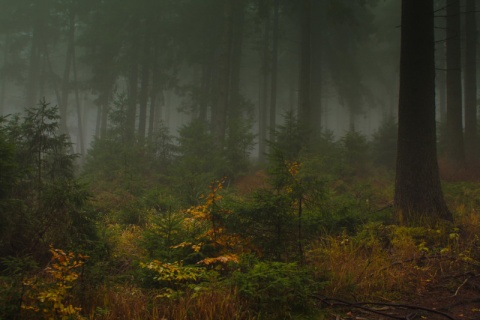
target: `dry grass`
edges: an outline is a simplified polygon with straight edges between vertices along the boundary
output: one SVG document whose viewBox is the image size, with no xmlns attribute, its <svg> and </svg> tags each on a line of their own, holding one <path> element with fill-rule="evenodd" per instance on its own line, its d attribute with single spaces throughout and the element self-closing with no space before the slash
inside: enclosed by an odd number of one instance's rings
<svg viewBox="0 0 480 320">
<path fill-rule="evenodd" d="M 89 307 L 84 307 L 83 313 L 86 314 L 86 319 L 97 320 L 140 320 L 185 319 L 198 320 L 221 319 L 239 319 L 252 320 L 256 318 L 247 309 L 244 303 L 240 301 L 235 291 L 224 288 L 216 288 L 208 290 L 202 290 L 197 292 L 193 290 L 174 298 L 163 297 L 154 291 L 144 290 L 128 285 L 121 286 L 109 287 L 105 286 L 101 287 L 91 294 L 89 303 Z"/>
<path fill-rule="evenodd" d="M 343 237 L 328 237 L 324 240 L 314 245 L 314 249 L 310 250 L 307 255 L 309 262 L 314 269 L 318 271 L 317 277 L 329 279 L 324 291 L 325 296 L 351 298 L 362 300 L 392 300 L 409 293 L 421 293 L 444 267 L 436 259 L 425 259 L 426 248 L 419 244 L 407 233 L 400 232 L 394 235 L 387 247 L 378 239 L 372 238 L 367 240 L 363 239 Z"/>
</svg>

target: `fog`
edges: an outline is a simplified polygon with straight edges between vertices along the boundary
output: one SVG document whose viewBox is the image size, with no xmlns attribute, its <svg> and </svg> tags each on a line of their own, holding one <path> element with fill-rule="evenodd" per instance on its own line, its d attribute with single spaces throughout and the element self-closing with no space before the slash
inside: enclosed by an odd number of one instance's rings
<svg viewBox="0 0 480 320">
<path fill-rule="evenodd" d="M 258 130 L 265 130 L 280 122 L 287 111 L 298 112 L 301 87 L 301 59 L 308 59 L 308 105 L 315 130 L 332 130 L 336 136 L 341 136 L 352 127 L 368 135 L 374 133 L 382 119 L 395 115 L 398 87 L 400 1 L 314 1 L 311 8 L 305 9 L 301 1 L 156 1 L 23 1 L 1 0 L 1 86 L 0 109 L 3 115 L 12 114 L 33 106 L 43 97 L 50 103 L 59 107 L 65 131 L 77 146 L 75 151 L 85 153 L 93 137 L 100 137 L 109 125 L 108 113 L 122 96 L 129 108 L 128 116 L 135 121 L 135 134 L 146 135 L 161 121 L 175 135 L 179 128 L 198 117 L 214 126 L 216 122 L 239 116 L 249 122 L 249 130 L 258 137 L 264 137 Z M 262 108 L 270 111 L 273 104 L 276 110 L 266 112 L 266 119 L 260 120 Z M 212 116 L 222 109 L 219 120 Z M 267 124 L 266 128 L 258 129 L 261 121 Z M 82 139 L 85 147 L 81 149 L 79 145 Z M 270 103 L 274 95 L 277 102 Z"/>
</svg>

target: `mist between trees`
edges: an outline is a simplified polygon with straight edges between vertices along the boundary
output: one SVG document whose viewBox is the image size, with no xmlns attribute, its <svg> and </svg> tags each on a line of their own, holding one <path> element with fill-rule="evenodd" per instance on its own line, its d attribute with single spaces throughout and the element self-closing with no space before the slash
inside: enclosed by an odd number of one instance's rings
<svg viewBox="0 0 480 320">
<path fill-rule="evenodd" d="M 413 252 L 460 250 L 446 239 L 457 231 L 466 215 L 454 196 L 466 191 L 443 192 L 441 181 L 477 180 L 480 143 L 477 136 L 477 26 L 475 1 L 357 0 L 0 0 L 0 218 L 0 268 L 7 275 L 1 279 L 0 301 L 4 304 L 0 318 L 32 316 L 115 319 L 94 300 L 103 295 L 112 299 L 115 285 L 138 287 L 149 304 L 151 296 L 168 301 L 168 309 L 152 307 L 147 318 L 185 310 L 176 299 L 181 296 L 198 301 L 197 293 L 218 282 L 235 307 L 247 306 L 240 318 L 270 315 L 279 319 L 291 312 L 301 314 L 310 312 L 313 294 L 325 289 L 330 293 L 347 289 L 328 287 L 334 279 L 333 265 L 325 265 L 318 257 L 335 257 L 351 239 L 359 240 L 361 250 L 383 246 L 403 254 L 409 240 L 415 242 Z M 267 287 L 266 292 L 284 291 L 283 309 L 275 310 L 275 301 L 255 293 L 255 286 L 264 286 L 270 277 L 283 279 L 277 288 Z M 85 289 L 93 294 L 91 300 L 74 290 L 77 279 L 85 279 Z M 414 228 L 420 228 L 434 245 L 423 247 Z M 362 241 L 377 232 L 384 242 L 370 246 Z M 105 283 L 103 289 L 92 285 L 99 279 Z M 311 273 L 310 266 L 330 271 Z M 19 302 L 8 308 L 11 296 Z M 225 316 L 239 309 L 223 310 Z M 36 275 L 45 282 L 35 285 Z M 438 238 L 429 231 L 438 230 Z"/>
</svg>

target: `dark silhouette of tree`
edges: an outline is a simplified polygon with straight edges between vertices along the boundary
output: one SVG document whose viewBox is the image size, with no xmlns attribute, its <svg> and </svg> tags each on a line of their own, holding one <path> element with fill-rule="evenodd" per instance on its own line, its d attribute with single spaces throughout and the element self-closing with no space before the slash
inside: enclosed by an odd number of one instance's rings
<svg viewBox="0 0 480 320">
<path fill-rule="evenodd" d="M 400 223 L 411 224 L 440 219 L 453 220 L 452 216 L 445 203 L 440 183 L 436 150 L 435 93 L 434 29 L 433 6 L 433 1 L 402 0 L 401 36 L 400 87 L 398 123 L 397 163 L 394 200 L 397 218 Z"/>
<path fill-rule="evenodd" d="M 298 100 L 298 108 L 299 120 L 309 130 L 314 126 L 311 122 L 311 116 L 312 118 L 310 101 L 311 79 L 311 29 L 312 19 L 311 14 L 312 4 L 312 0 L 302 0 L 302 7 L 301 39 L 300 68 L 299 91 Z"/>
<path fill-rule="evenodd" d="M 465 166 L 465 156 L 463 136 L 462 109 L 462 95 L 461 72 L 461 50 L 460 27 L 460 0 L 448 0 L 446 11 L 447 15 L 446 28 L 446 51 L 447 73 L 446 77 L 447 85 L 447 122 L 446 145 L 446 156 L 449 164 L 456 168 L 461 168 Z"/>
<path fill-rule="evenodd" d="M 464 96 L 464 104 L 465 112 L 464 116 L 465 126 L 465 150 L 468 163 L 474 163 L 478 157 L 477 115 L 477 80 L 476 76 L 477 68 L 476 58 L 477 54 L 477 37 L 476 14 L 476 4 L 475 0 L 467 0 L 466 5 L 466 17 L 465 26 L 466 34 L 465 51 Z"/>
</svg>

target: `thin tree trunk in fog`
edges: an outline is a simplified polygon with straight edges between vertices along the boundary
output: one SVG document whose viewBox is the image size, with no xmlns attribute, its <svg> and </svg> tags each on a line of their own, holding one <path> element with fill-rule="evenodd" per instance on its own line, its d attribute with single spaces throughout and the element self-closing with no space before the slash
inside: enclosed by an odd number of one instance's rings
<svg viewBox="0 0 480 320">
<path fill-rule="evenodd" d="M 78 76 L 77 71 L 76 56 L 75 47 L 73 47 L 72 56 L 72 62 L 73 80 L 75 96 L 76 111 L 77 115 L 77 119 L 78 133 L 77 131 L 78 139 L 78 143 L 80 147 L 80 153 L 83 157 L 85 154 L 84 131 L 83 124 L 83 115 L 79 97 Z"/>
<path fill-rule="evenodd" d="M 200 91 L 199 111 L 198 116 L 201 122 L 207 122 L 208 106 L 211 95 L 212 73 L 214 56 L 211 52 L 202 64 Z"/>
<path fill-rule="evenodd" d="M 58 87 L 56 79 L 57 79 L 57 75 L 54 72 L 50 57 L 50 53 L 45 43 L 45 45 L 43 49 L 45 62 L 43 67 L 48 69 L 48 77 L 45 71 L 45 69 L 42 73 L 41 84 L 42 84 L 40 92 L 41 92 L 43 96 L 45 93 L 45 89 L 44 87 L 48 80 L 49 79 L 51 80 L 51 84 L 53 87 L 56 99 L 59 104 L 61 98 L 60 91 Z M 65 130 L 63 133 L 68 135 L 68 131 L 66 126 L 65 125 Z M 66 122 L 65 120 L 64 123 Z"/>
<path fill-rule="evenodd" d="M 150 88 L 150 98 L 149 115 L 149 119 L 148 136 L 151 137 L 155 131 L 158 124 L 160 111 L 158 108 L 157 103 L 158 93 L 162 90 L 161 85 L 161 76 L 159 67 L 158 62 L 158 56 L 159 46 L 157 42 L 153 42 L 153 52 L 151 58 L 151 64 L 152 72 L 151 70 L 152 78 L 152 84 Z"/>
<path fill-rule="evenodd" d="M 152 136 L 158 127 L 162 120 L 161 115 L 161 108 L 164 104 L 163 88 L 160 87 L 160 85 L 156 85 L 156 80 L 152 79 L 152 87 L 150 98 L 149 126 L 148 133 L 149 136 Z M 160 103 L 157 102 L 160 98 Z"/>
<path fill-rule="evenodd" d="M 4 114 L 6 95 L 7 81 L 7 77 L 5 73 L 3 73 L 0 80 L 1 81 L 0 96 L 0 115 Z M 9 37 L 8 33 L 6 34 L 5 34 L 3 58 L 3 67 L 6 67 L 8 64 L 8 51 L 10 46 L 9 41 Z"/>
<path fill-rule="evenodd" d="M 232 17 L 232 35 L 231 58 L 230 86 L 229 93 L 230 91 L 229 111 L 228 116 L 232 125 L 235 125 L 241 115 L 241 101 L 240 86 L 242 54 L 244 25 L 244 0 L 235 0 L 233 11 L 235 13 Z"/>
<path fill-rule="evenodd" d="M 440 219 L 453 220 L 452 216 L 445 203 L 440 183 L 436 150 L 435 91 L 434 25 L 433 10 L 433 1 L 402 0 L 401 34 L 400 89 L 399 103 L 398 126 L 397 162 L 394 202 L 398 222 L 404 224 L 420 224 Z"/>
<path fill-rule="evenodd" d="M 100 101 L 99 105 L 100 121 L 100 136 L 102 139 L 106 138 L 107 134 L 108 122 L 109 104 L 108 91 L 105 90 L 103 94 L 102 93 L 99 99 Z"/>
<path fill-rule="evenodd" d="M 310 105 L 311 111 L 311 129 L 312 137 L 315 139 L 320 137 L 322 132 L 322 85 L 323 87 L 322 78 L 322 61 L 324 18 L 323 12 L 324 10 L 323 2 L 319 1 L 313 1 L 312 6 L 312 14 L 314 18 L 312 18 L 311 33 L 311 89 Z"/>
<path fill-rule="evenodd" d="M 138 65 L 136 59 L 132 59 L 130 69 L 129 73 L 128 86 L 128 100 L 126 123 L 126 131 L 127 139 L 129 143 L 133 143 L 135 134 L 136 120 L 137 111 L 138 81 Z"/>
<path fill-rule="evenodd" d="M 25 104 L 25 108 L 30 108 L 34 106 L 38 97 L 38 84 L 40 71 L 41 51 L 40 53 L 41 41 L 40 36 L 42 25 L 42 21 L 36 21 L 33 28 L 29 62 L 29 68 L 27 78 L 26 99 Z M 40 20 L 42 19 L 37 17 L 36 20 Z"/>
<path fill-rule="evenodd" d="M 232 38 L 233 6 L 233 0 L 229 0 L 225 2 L 224 14 L 223 18 L 225 27 L 219 50 L 218 63 L 217 92 L 216 96 L 215 109 L 212 115 L 212 130 L 217 146 L 222 148 L 224 144 L 226 129 L 227 113 L 230 95 L 231 63 Z"/>
<path fill-rule="evenodd" d="M 465 113 L 464 117 L 465 125 L 465 146 L 466 156 L 469 164 L 474 163 L 478 157 L 478 147 L 479 149 L 477 131 L 477 77 L 476 79 L 477 67 L 476 59 L 477 53 L 477 37 L 476 14 L 476 4 L 475 0 L 466 0 L 466 23 L 465 27 L 466 33 L 465 64 L 464 87 L 465 85 Z"/>
<path fill-rule="evenodd" d="M 130 50 L 129 54 L 130 56 L 129 63 L 130 63 L 128 75 L 128 96 L 127 100 L 128 102 L 126 118 L 126 135 L 127 143 L 133 144 L 135 135 L 136 124 L 137 106 L 138 95 L 139 59 L 138 55 L 139 47 L 139 41 L 137 32 L 139 23 L 138 19 L 135 16 L 131 32 L 130 45 Z"/>
<path fill-rule="evenodd" d="M 270 122 L 269 126 L 270 132 L 269 139 L 272 143 L 275 139 L 276 118 L 277 100 L 277 89 L 278 67 L 278 52 L 279 30 L 279 0 L 274 0 L 273 17 L 273 23 L 272 46 L 272 55 L 271 74 L 270 101 L 269 118 Z"/>
<path fill-rule="evenodd" d="M 62 85 L 62 89 L 61 98 L 59 101 L 60 121 L 60 128 L 62 133 L 67 134 L 67 117 L 68 99 L 70 87 L 70 69 L 71 71 L 73 53 L 75 42 L 74 43 L 75 31 L 75 15 L 73 12 L 69 12 L 69 16 L 68 19 L 69 21 L 66 56 L 64 70 Z"/>
<path fill-rule="evenodd" d="M 446 40 L 447 82 L 447 121 L 446 144 L 446 156 L 449 164 L 457 168 L 461 168 L 465 167 L 465 156 L 463 135 L 462 102 L 461 65 L 461 49 L 460 26 L 460 0 L 447 0 L 447 11 L 446 30 L 447 36 Z"/>
<path fill-rule="evenodd" d="M 302 7 L 301 46 L 300 69 L 299 83 L 298 106 L 298 118 L 300 122 L 309 132 L 312 128 L 312 117 L 310 96 L 311 78 L 311 16 L 312 0 L 302 0 Z"/>
<path fill-rule="evenodd" d="M 266 151 L 267 127 L 268 92 L 270 68 L 269 65 L 269 56 L 270 47 L 269 43 L 270 35 L 270 21 L 268 11 L 264 23 L 263 55 L 262 59 L 261 78 L 259 104 L 258 125 L 259 135 L 258 133 L 259 161 L 261 163 L 265 161 Z"/>
<path fill-rule="evenodd" d="M 156 111 L 157 106 L 156 102 L 157 94 L 153 89 L 150 95 L 149 115 L 148 120 L 149 118 L 148 133 L 148 137 L 152 137 L 154 132 L 155 132 L 155 120 L 157 109 Z"/>
<path fill-rule="evenodd" d="M 241 134 L 242 108 L 240 88 L 241 72 L 244 25 L 245 4 L 245 0 L 234 0 L 233 12 L 235 13 L 232 17 L 232 30 L 231 61 L 230 65 L 231 69 L 230 74 L 229 102 L 228 107 L 228 147 L 231 150 L 236 150 L 239 140 L 238 140 Z M 240 156 L 236 153 L 229 152 L 230 156 L 235 157 Z M 237 161 L 241 159 L 230 159 L 233 161 Z"/>
<path fill-rule="evenodd" d="M 146 23 L 146 28 L 144 38 L 143 54 L 142 61 L 141 82 L 141 86 L 139 98 L 140 109 L 139 112 L 139 122 L 138 133 L 139 139 L 144 140 L 146 132 L 148 95 L 150 74 L 151 62 L 152 57 L 151 52 L 151 23 Z"/>
</svg>

